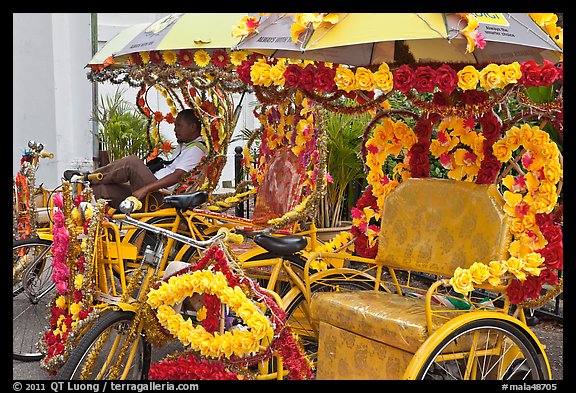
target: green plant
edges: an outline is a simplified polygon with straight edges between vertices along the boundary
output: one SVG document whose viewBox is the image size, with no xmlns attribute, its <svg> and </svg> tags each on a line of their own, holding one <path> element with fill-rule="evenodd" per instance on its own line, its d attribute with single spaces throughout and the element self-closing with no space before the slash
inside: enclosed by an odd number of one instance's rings
<svg viewBox="0 0 576 393">
<path fill-rule="evenodd" d="M 360 114 L 342 114 L 325 111 L 322 115 L 324 116 L 324 123 L 328 136 L 327 171 L 333 180 L 327 184 L 326 193 L 319 212 L 317 223 L 319 227 L 335 227 L 339 225 L 344 209 L 349 208 L 350 202 L 346 203 L 346 195 L 352 195 L 354 181 L 363 181 L 366 177 L 360 153 L 363 133 L 371 118 L 368 113 Z"/>
<path fill-rule="evenodd" d="M 100 105 L 98 106 L 94 119 L 98 124 L 98 139 L 101 145 L 101 149 L 108 151 L 110 161 L 116 160 L 126 156 L 134 154 L 143 159 L 148 154 L 148 144 L 146 140 L 147 119 L 131 104 L 122 97 L 123 90 L 117 89 L 114 96 L 101 97 Z"/>
</svg>

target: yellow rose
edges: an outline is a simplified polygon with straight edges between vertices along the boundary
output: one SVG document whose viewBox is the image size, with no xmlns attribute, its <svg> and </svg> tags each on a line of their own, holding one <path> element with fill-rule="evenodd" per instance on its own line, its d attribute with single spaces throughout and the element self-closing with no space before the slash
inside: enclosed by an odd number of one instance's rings
<svg viewBox="0 0 576 393">
<path fill-rule="evenodd" d="M 250 77 L 252 82 L 256 85 L 262 85 L 268 87 L 272 84 L 272 80 L 270 76 L 271 65 L 267 63 L 263 62 L 257 62 L 252 65 L 250 72 Z"/>
<path fill-rule="evenodd" d="M 474 262 L 469 268 L 469 271 L 471 275 L 472 281 L 477 284 L 481 284 L 482 283 L 488 279 L 490 275 L 489 271 L 488 266 L 482 263 L 478 262 Z"/>
<path fill-rule="evenodd" d="M 354 72 L 347 68 L 339 66 L 336 70 L 336 74 L 334 78 L 335 83 L 338 89 L 343 91 L 349 92 L 355 89 L 356 85 Z"/>
<path fill-rule="evenodd" d="M 452 278 L 450 278 L 450 283 L 456 292 L 466 295 L 473 290 L 472 276 L 469 270 L 457 267 Z"/>
<path fill-rule="evenodd" d="M 524 263 L 522 259 L 514 257 L 510 257 L 506 262 L 507 271 L 511 273 L 518 279 L 522 281 L 526 280 L 526 275 L 523 269 L 524 267 Z"/>
<path fill-rule="evenodd" d="M 464 90 L 475 90 L 479 81 L 479 73 L 472 65 L 466 66 L 457 73 L 458 79 L 458 87 Z"/>
<path fill-rule="evenodd" d="M 500 278 L 507 270 L 506 265 L 503 264 L 498 261 L 491 261 L 488 266 L 489 275 L 488 281 L 490 284 L 495 286 L 499 285 L 501 281 Z"/>
<path fill-rule="evenodd" d="M 499 161 L 504 162 L 508 161 L 512 156 L 512 151 L 504 139 L 502 139 L 495 142 L 492 146 L 493 154 Z"/>
<path fill-rule="evenodd" d="M 479 79 L 481 87 L 487 90 L 504 87 L 506 83 L 504 82 L 502 73 L 499 66 L 495 64 L 490 64 L 482 69 L 479 74 Z"/>
<path fill-rule="evenodd" d="M 284 73 L 286 70 L 286 66 L 282 63 L 278 63 L 271 67 L 270 72 L 270 78 L 274 85 L 279 86 L 284 86 L 285 82 Z"/>
<path fill-rule="evenodd" d="M 557 184 L 562 177 L 563 176 L 563 172 L 559 162 L 558 161 L 555 161 L 551 162 L 543 168 L 543 172 L 546 180 L 553 184 Z"/>
<path fill-rule="evenodd" d="M 374 82 L 377 88 L 378 88 L 385 94 L 389 92 L 393 89 L 393 74 L 390 72 L 389 67 L 386 63 L 382 63 L 377 70 L 373 75 Z"/>
<path fill-rule="evenodd" d="M 522 75 L 519 62 L 514 62 L 509 64 L 503 64 L 499 66 L 501 74 L 502 74 L 503 80 L 505 84 L 516 83 L 520 79 Z"/>
<path fill-rule="evenodd" d="M 375 85 L 373 75 L 371 71 L 363 67 L 357 67 L 355 75 L 356 84 L 357 88 L 366 91 L 370 91 L 374 90 Z"/>
<path fill-rule="evenodd" d="M 517 127 L 511 127 L 506 133 L 506 144 L 513 150 L 515 150 L 521 145 L 522 141 L 522 131 Z"/>
<path fill-rule="evenodd" d="M 541 267 L 544 263 L 544 259 L 539 253 L 534 252 L 527 254 L 523 257 L 524 263 L 523 269 L 530 274 L 536 276 L 540 275 Z"/>
</svg>

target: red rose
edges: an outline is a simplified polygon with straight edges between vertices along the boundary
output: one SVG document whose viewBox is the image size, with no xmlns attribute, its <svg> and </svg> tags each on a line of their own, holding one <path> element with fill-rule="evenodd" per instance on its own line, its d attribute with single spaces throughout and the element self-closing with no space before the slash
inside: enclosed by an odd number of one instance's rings
<svg viewBox="0 0 576 393">
<path fill-rule="evenodd" d="M 539 277 L 535 276 L 528 276 L 524 282 L 522 286 L 523 290 L 524 290 L 524 294 L 527 299 L 535 299 L 539 296 L 542 287 L 542 283 Z"/>
<path fill-rule="evenodd" d="M 308 64 L 305 68 L 301 70 L 298 86 L 299 89 L 311 92 L 314 90 L 315 84 L 315 79 L 316 67 L 312 64 Z"/>
<path fill-rule="evenodd" d="M 429 145 L 421 142 L 416 142 L 412 147 L 409 152 L 409 161 L 412 177 L 419 178 L 429 177 L 430 168 L 429 155 L 428 157 L 429 149 Z"/>
<path fill-rule="evenodd" d="M 544 60 L 544 63 L 540 70 L 541 85 L 547 86 L 551 85 L 558 77 L 559 72 L 554 63 L 548 60 Z"/>
<path fill-rule="evenodd" d="M 419 66 L 416 70 L 413 76 L 413 85 L 419 93 L 429 92 L 433 92 L 435 86 L 436 78 L 436 71 L 429 66 Z"/>
<path fill-rule="evenodd" d="M 457 72 L 451 67 L 446 64 L 444 64 L 436 70 L 436 79 L 435 83 L 440 89 L 442 91 L 449 95 L 457 87 L 457 83 L 458 79 Z"/>
<path fill-rule="evenodd" d="M 413 71 L 408 65 L 404 64 L 394 71 L 393 75 L 394 85 L 395 89 L 403 93 L 408 92 L 412 86 L 413 75 Z"/>
<path fill-rule="evenodd" d="M 491 112 L 487 112 L 478 119 L 479 122 L 482 128 L 482 134 L 491 145 L 498 139 L 502 133 L 502 126 L 499 118 L 495 114 Z"/>
<path fill-rule="evenodd" d="M 285 81 L 285 85 L 291 87 L 298 87 L 300 82 L 301 69 L 298 65 L 294 64 L 291 64 L 286 67 L 284 74 Z"/>
<path fill-rule="evenodd" d="M 538 277 L 542 284 L 549 284 L 554 285 L 558 284 L 558 276 L 556 272 L 551 269 L 542 269 L 539 276 Z"/>
<path fill-rule="evenodd" d="M 502 164 L 497 158 L 492 155 L 487 155 L 483 160 L 476 179 L 476 183 L 481 184 L 489 184 L 493 183 L 501 168 Z"/>
<path fill-rule="evenodd" d="M 563 246 L 561 242 L 556 243 L 550 243 L 545 247 L 537 251 L 545 260 L 544 263 L 549 269 L 563 270 Z"/>
<path fill-rule="evenodd" d="M 239 79 L 247 85 L 251 85 L 253 84 L 251 80 L 250 74 L 250 70 L 252 65 L 255 61 L 248 60 L 244 60 L 240 65 L 236 67 L 236 71 L 238 75 Z"/>
<path fill-rule="evenodd" d="M 318 66 L 316 72 L 315 81 L 315 85 L 317 89 L 321 92 L 334 93 L 337 89 L 334 79 L 336 73 L 335 69 L 324 66 Z"/>
<path fill-rule="evenodd" d="M 507 295 L 511 303 L 516 304 L 518 304 L 522 302 L 525 298 L 524 293 L 521 282 L 515 279 L 510 282 L 510 283 L 507 288 Z"/>
<path fill-rule="evenodd" d="M 541 86 L 540 73 L 540 68 L 538 64 L 533 60 L 529 60 L 521 64 L 521 68 L 522 76 L 519 82 L 527 87 L 536 86 Z"/>
</svg>

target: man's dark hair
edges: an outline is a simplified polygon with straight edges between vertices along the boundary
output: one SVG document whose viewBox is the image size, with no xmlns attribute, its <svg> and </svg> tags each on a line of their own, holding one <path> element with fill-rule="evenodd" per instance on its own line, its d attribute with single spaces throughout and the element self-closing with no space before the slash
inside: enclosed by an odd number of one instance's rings
<svg viewBox="0 0 576 393">
<path fill-rule="evenodd" d="M 178 116 L 183 118 L 189 123 L 195 123 L 198 127 L 200 130 L 202 126 L 194 110 L 190 108 L 183 110 L 179 112 Z"/>
</svg>

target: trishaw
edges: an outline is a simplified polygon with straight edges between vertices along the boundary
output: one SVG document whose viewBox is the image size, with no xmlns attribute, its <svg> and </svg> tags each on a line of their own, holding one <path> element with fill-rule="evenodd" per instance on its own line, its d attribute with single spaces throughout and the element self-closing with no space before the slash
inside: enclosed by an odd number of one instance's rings
<svg viewBox="0 0 576 393">
<path fill-rule="evenodd" d="M 524 310 L 539 307 L 562 292 L 562 161 L 563 67 L 550 62 L 476 65 L 450 64 L 383 64 L 372 69 L 317 62 L 268 58 L 254 54 L 228 69 L 186 67 L 157 52 L 154 63 L 143 64 L 139 54 L 132 54 L 127 66 L 96 68 L 90 75 L 95 80 L 126 81 L 155 69 L 155 75 L 167 76 L 176 87 L 188 73 L 209 74 L 209 80 L 226 81 L 220 86 L 249 86 L 259 99 L 264 163 L 277 145 L 290 140 L 299 160 L 317 158 L 305 148 L 324 145 L 323 121 L 319 109 L 349 113 L 371 112 L 373 118 L 364 131 L 361 155 L 365 166 L 367 186 L 352 212 L 351 242 L 338 237 L 318 246 L 309 235 L 319 195 L 311 191 L 292 209 L 265 221 L 265 229 L 245 219 L 228 223 L 218 207 L 232 208 L 238 197 L 206 205 L 209 194 L 197 193 L 165 197 L 190 229 L 184 236 L 132 218 L 137 201 L 125 200 L 124 222 L 159 235 L 141 255 L 133 254 L 131 269 L 115 294 L 114 272 L 124 271 L 124 256 L 116 253 L 114 261 L 103 261 L 97 254 L 118 240 L 100 236 L 97 227 L 110 225 L 98 218 L 90 221 L 84 246 L 71 246 L 76 253 L 65 258 L 75 269 L 66 282 L 80 293 L 60 296 L 59 322 L 52 331 L 46 353 L 55 355 L 56 342 L 65 348 L 44 363 L 63 378 L 238 379 L 552 379 L 544 346 L 527 325 Z M 178 339 L 185 349 L 150 365 L 149 345 Z M 322 161 L 305 161 L 314 164 L 306 174 L 310 187 L 326 180 Z M 169 256 L 178 261 L 192 248 L 189 264 L 166 273 Z M 237 249 L 219 239 L 241 240 L 229 232 L 241 232 L 243 223 L 251 227 Z M 171 255 L 164 253 L 172 239 L 186 244 Z M 62 207 L 70 210 L 70 197 L 65 197 Z M 146 274 L 141 292 L 139 277 Z"/>
</svg>

